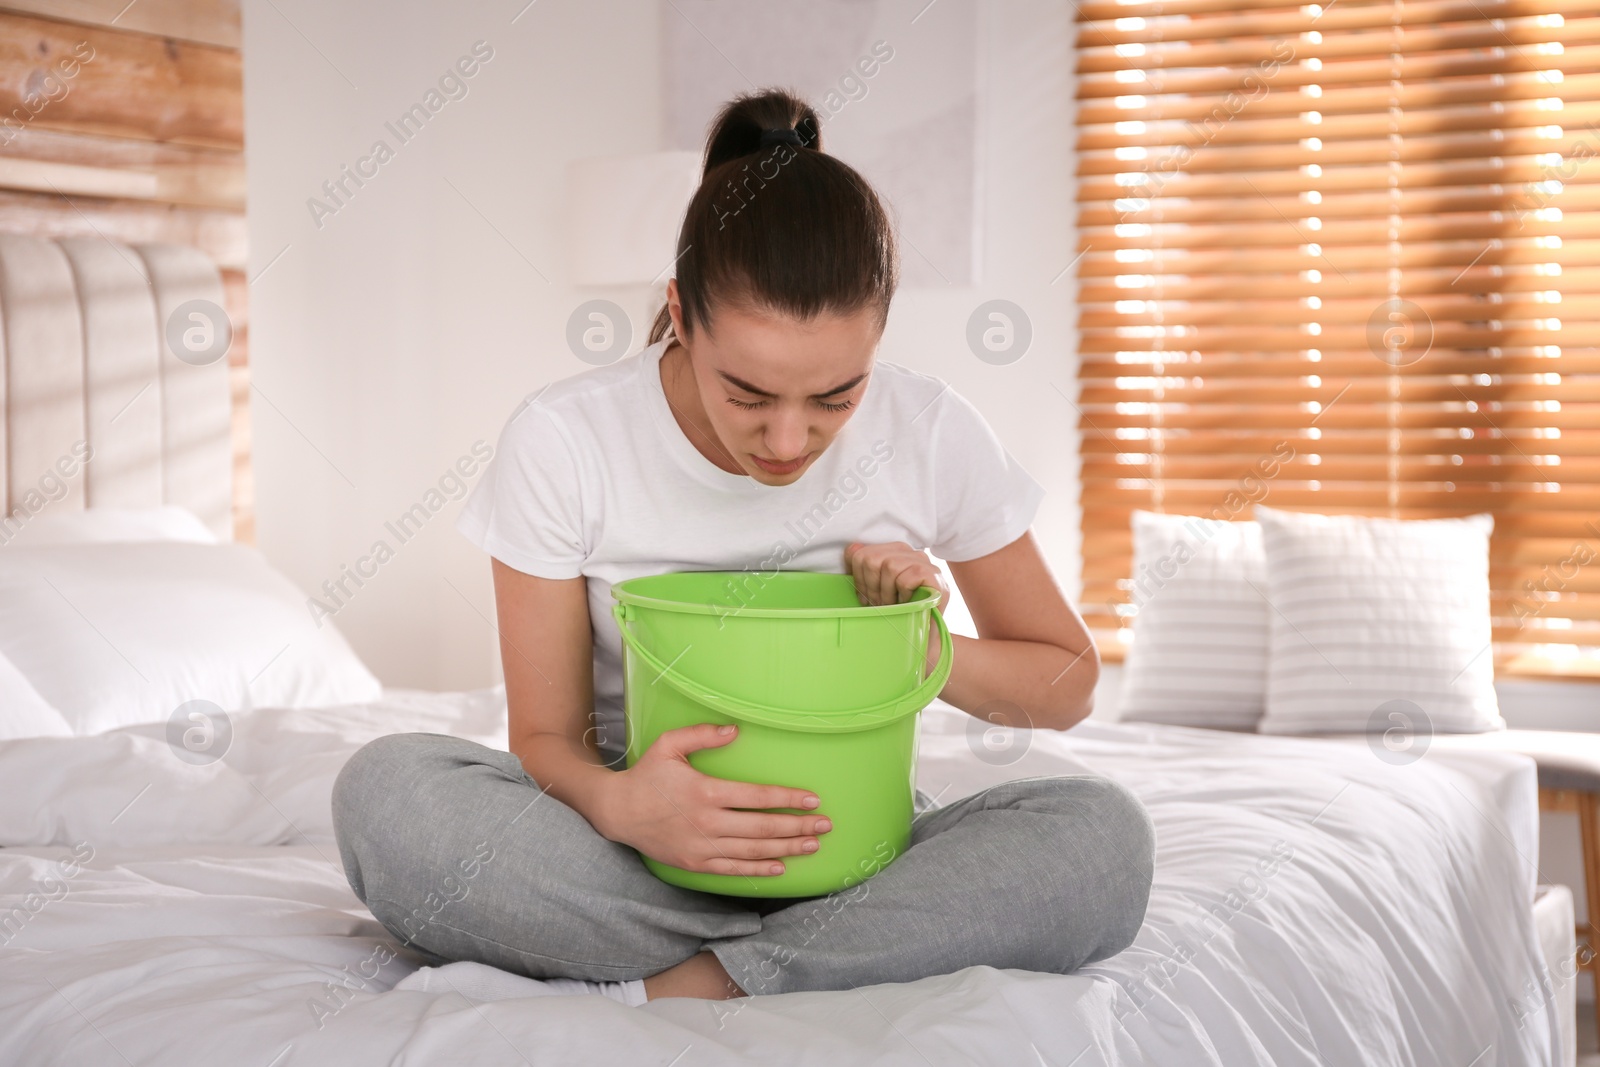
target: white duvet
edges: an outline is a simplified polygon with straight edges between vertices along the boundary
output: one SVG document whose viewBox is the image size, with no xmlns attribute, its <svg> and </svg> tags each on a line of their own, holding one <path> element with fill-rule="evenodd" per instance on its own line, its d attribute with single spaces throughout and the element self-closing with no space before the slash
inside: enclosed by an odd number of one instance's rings
<svg viewBox="0 0 1600 1067">
<path fill-rule="evenodd" d="M 1537 992 L 1543 970 L 1529 907 L 1535 862 L 1532 762 L 1487 752 L 1390 766 L 1365 746 L 1089 722 L 1066 734 L 1037 733 L 1020 762 L 991 767 L 968 747 L 965 715 L 938 703 L 924 713 L 919 785 L 946 801 L 1005 778 L 1095 770 L 1126 782 L 1148 805 L 1158 829 L 1158 871 L 1145 926 L 1132 949 L 1068 977 L 979 966 L 906 984 L 712 1002 L 673 998 L 633 1009 L 600 997 L 544 997 L 471 1004 L 458 995 L 390 990 L 418 965 L 350 893 L 333 844 L 328 795 L 339 766 L 363 740 L 397 730 L 448 732 L 503 746 L 505 709 L 496 691 L 462 694 L 390 693 L 376 705 L 308 712 L 259 711 L 235 717 L 233 745 L 224 762 L 197 767 L 176 758 L 155 726 L 88 738 L 0 741 L 0 1064 L 225 1064 L 231 1067 L 385 1063 L 562 1064 L 1015 1064 L 1080 1067 L 1108 1064 L 1431 1065 L 1477 1067 L 1552 1063 L 1556 1006 Z"/>
</svg>

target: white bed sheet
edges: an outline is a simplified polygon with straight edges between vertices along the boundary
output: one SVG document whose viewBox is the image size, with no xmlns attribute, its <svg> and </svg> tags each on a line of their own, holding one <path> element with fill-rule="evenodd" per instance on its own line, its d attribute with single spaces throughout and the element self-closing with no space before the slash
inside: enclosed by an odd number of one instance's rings
<svg viewBox="0 0 1600 1067">
<path fill-rule="evenodd" d="M 336 858 L 327 804 L 334 774 L 359 743 L 385 732 L 429 729 L 504 744 L 504 708 L 497 691 L 463 694 L 390 693 L 369 707 L 240 714 L 225 763 L 200 768 L 177 761 L 154 726 L 97 737 L 0 742 L 0 932 L 0 1063 L 37 1065 L 414 1063 L 845 1064 L 1315 1064 L 1516 1065 L 1552 1063 L 1556 1007 L 1536 994 L 1541 959 L 1528 901 L 1537 837 L 1518 824 L 1534 802 L 1532 762 L 1488 752 L 1390 766 L 1362 746 L 1089 721 L 1067 734 L 1034 733 L 1021 760 L 995 767 L 973 755 L 964 714 L 939 703 L 925 712 L 918 784 L 946 801 L 999 780 L 1094 770 L 1126 782 L 1149 806 L 1158 829 L 1158 872 L 1145 927 L 1130 950 L 1069 977 L 979 966 L 906 984 L 712 1002 L 671 999 L 632 1009 L 603 998 L 542 998 L 470 1004 L 458 995 L 389 990 L 417 964 L 352 896 Z"/>
</svg>

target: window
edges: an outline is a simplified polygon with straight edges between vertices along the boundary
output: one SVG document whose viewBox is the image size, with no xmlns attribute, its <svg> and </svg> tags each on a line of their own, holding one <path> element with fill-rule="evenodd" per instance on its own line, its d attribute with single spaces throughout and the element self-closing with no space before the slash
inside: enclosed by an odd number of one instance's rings
<svg viewBox="0 0 1600 1067">
<path fill-rule="evenodd" d="M 1600 7 L 1565 16 L 1552 0 L 1346 0 L 1295 6 L 1239 0 L 1172 0 L 1163 4 L 1084 2 L 1078 27 L 1078 191 L 1084 609 L 1108 658 L 1116 658 L 1130 620 L 1131 511 L 1135 508 L 1247 520 L 1253 502 L 1301 510 L 1417 518 L 1492 512 L 1491 583 L 1498 669 L 1511 674 L 1600 674 L 1600 72 Z"/>
</svg>

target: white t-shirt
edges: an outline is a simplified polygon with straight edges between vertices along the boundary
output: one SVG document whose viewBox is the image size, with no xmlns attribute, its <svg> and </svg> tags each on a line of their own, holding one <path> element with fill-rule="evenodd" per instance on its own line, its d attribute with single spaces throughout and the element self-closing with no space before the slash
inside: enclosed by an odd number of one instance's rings
<svg viewBox="0 0 1600 1067">
<path fill-rule="evenodd" d="M 847 573 L 842 555 L 847 544 L 904 542 L 949 562 L 976 559 L 1008 545 L 1028 531 L 1044 495 L 1043 487 L 1009 455 L 978 410 L 941 380 L 877 358 L 856 409 L 822 455 L 794 483 L 776 487 L 721 469 L 698 451 L 675 420 L 661 383 L 659 363 L 671 336 L 633 356 L 550 384 L 520 404 L 503 429 L 496 453 L 464 507 L 456 526 L 474 544 L 517 571 L 558 580 L 585 576 L 593 631 L 596 744 L 619 767 L 625 743 L 620 637 L 612 612 L 611 584 L 630 578 L 681 570 L 783 570 Z"/>
</svg>

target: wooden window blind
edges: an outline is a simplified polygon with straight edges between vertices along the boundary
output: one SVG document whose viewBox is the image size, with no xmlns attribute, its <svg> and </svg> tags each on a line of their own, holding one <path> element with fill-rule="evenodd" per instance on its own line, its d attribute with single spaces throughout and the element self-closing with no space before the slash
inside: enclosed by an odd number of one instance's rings
<svg viewBox="0 0 1600 1067">
<path fill-rule="evenodd" d="M 1130 512 L 1135 508 L 1248 520 L 1253 502 L 1296 510 L 1416 518 L 1492 512 L 1491 581 L 1497 667 L 1512 674 L 1600 674 L 1600 83 L 1600 5 L 1534 0 L 1342 0 L 1318 6 L 1254 0 L 1167 0 L 1161 3 L 1081 2 L 1077 29 L 1078 269 L 1084 609 L 1108 658 L 1116 659 L 1132 616 Z"/>
</svg>

